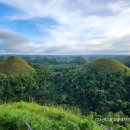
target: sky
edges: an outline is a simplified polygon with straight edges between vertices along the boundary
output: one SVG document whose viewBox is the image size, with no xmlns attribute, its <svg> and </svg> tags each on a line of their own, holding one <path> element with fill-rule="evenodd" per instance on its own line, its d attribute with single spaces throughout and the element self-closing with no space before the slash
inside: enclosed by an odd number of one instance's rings
<svg viewBox="0 0 130 130">
<path fill-rule="evenodd" d="M 94 54 L 130 54 L 130 0 L 0 0 L 0 54 L 59 54 L 73 54 L 77 55 Z"/>
</svg>

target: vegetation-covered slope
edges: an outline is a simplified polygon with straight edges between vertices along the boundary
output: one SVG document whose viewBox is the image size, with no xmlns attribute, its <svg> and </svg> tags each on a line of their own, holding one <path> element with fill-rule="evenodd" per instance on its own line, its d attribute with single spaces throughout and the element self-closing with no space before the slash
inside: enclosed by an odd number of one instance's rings
<svg viewBox="0 0 130 130">
<path fill-rule="evenodd" d="M 83 68 L 83 70 L 92 71 L 90 72 L 95 72 L 102 75 L 115 72 L 119 72 L 124 73 L 125 71 L 127 75 L 130 75 L 130 69 L 126 66 L 119 62 L 115 60 L 107 58 L 99 58 L 94 60 L 93 60 L 88 64 L 86 64 Z"/>
<path fill-rule="evenodd" d="M 25 121 L 29 124 L 32 129 L 33 130 L 99 130 L 98 125 L 94 122 L 90 116 L 88 117 L 81 116 L 80 114 L 77 114 L 71 111 L 66 110 L 66 111 L 61 108 L 52 107 L 42 106 L 36 104 L 21 102 L 19 102 L 17 103 L 1 105 L 0 106 L 0 130 L 25 130 L 26 126 L 24 121 Z"/>
<path fill-rule="evenodd" d="M 27 64 L 27 62 L 20 58 L 16 56 L 11 56 L 13 57 L 10 57 L 2 62 L 0 64 L 0 73 L 5 74 L 9 74 L 13 75 L 20 74 L 30 73 L 34 72 L 34 69 L 30 66 Z"/>
</svg>

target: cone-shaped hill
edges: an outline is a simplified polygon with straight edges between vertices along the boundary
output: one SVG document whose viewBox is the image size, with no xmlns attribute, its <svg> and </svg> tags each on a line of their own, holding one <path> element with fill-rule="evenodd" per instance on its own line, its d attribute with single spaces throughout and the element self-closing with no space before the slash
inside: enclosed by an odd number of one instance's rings
<svg viewBox="0 0 130 130">
<path fill-rule="evenodd" d="M 27 62 L 20 58 L 16 56 L 11 56 L 13 57 L 10 57 L 2 62 L 0 64 L 0 74 L 7 74 L 12 75 L 27 74 L 35 72 L 34 71 L 34 70 L 30 65 L 29 66 Z"/>
<path fill-rule="evenodd" d="M 120 72 L 124 74 L 125 70 L 126 72 L 127 73 L 125 74 L 130 75 L 130 69 L 128 67 L 121 63 L 115 60 L 107 58 L 99 58 L 94 60 L 93 59 L 90 63 L 86 64 L 83 68 L 83 71 L 94 72 L 98 73 L 99 74 L 103 75 L 116 72 Z"/>
</svg>

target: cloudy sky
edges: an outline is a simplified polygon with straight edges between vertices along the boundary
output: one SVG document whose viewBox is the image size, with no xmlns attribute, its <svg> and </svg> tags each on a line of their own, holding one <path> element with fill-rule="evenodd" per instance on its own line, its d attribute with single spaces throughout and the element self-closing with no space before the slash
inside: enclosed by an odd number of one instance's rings
<svg viewBox="0 0 130 130">
<path fill-rule="evenodd" d="M 37 54 L 107 54 L 130 54 L 130 0 L 0 0 L 0 54 L 11 53 Z"/>
</svg>

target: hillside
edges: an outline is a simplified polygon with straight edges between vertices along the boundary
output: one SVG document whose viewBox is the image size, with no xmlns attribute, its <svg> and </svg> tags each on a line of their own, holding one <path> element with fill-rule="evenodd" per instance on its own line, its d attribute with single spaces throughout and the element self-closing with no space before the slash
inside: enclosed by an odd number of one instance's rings
<svg viewBox="0 0 130 130">
<path fill-rule="evenodd" d="M 119 72 L 124 73 L 126 71 L 127 71 L 127 75 L 130 75 L 130 69 L 128 67 L 121 63 L 115 60 L 107 58 L 100 58 L 93 60 L 89 63 L 84 66 L 83 69 L 85 71 L 95 72 L 102 75 L 115 72 Z"/>
<path fill-rule="evenodd" d="M 21 102 L 17 102 L 19 103 L 8 104 L 0 105 L 0 130 L 23 130 L 27 129 L 25 123 L 25 121 L 29 124 L 32 129 L 33 130 L 99 130 L 98 125 L 93 121 L 92 120 L 90 116 L 89 117 L 85 117 L 70 111 L 66 110 L 66 111 L 61 108 L 42 106 L 36 104 Z"/>
<path fill-rule="evenodd" d="M 18 74 L 33 73 L 34 71 L 34 69 L 30 66 L 29 66 L 27 62 L 20 58 L 16 56 L 13 56 L 9 57 L 9 58 L 5 60 L 0 63 L 0 73 L 5 74 L 17 75 Z"/>
</svg>

